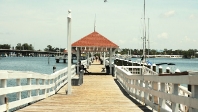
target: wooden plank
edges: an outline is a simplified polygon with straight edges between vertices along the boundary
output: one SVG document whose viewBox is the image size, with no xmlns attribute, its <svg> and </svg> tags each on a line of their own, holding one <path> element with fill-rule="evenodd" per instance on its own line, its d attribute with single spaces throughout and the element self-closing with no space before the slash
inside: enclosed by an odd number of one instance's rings
<svg viewBox="0 0 198 112">
<path fill-rule="evenodd" d="M 143 110 L 141 110 L 139 106 L 134 103 L 129 99 L 122 93 L 112 77 L 113 76 L 100 76 L 90 75 L 88 76 L 84 76 L 84 81 L 83 85 L 79 86 L 73 86 L 72 89 L 72 95 L 66 95 L 65 92 L 67 86 L 66 86 L 60 90 L 57 94 L 52 96 L 48 98 L 33 104 L 27 107 L 20 110 L 19 111 L 19 112 L 28 111 L 131 111 L 142 112 Z M 146 109 L 145 110 L 149 110 L 144 106 L 142 107 Z"/>
<path fill-rule="evenodd" d="M 26 107 L 19 110 L 17 111 L 22 112 L 24 112 L 29 111 L 34 112 L 40 111 L 38 112 L 49 111 L 72 111 L 70 112 L 77 111 L 115 111 L 124 112 L 128 111 L 133 112 L 141 112 L 145 111 L 147 112 L 151 112 L 151 110 L 147 107 L 142 105 L 136 101 L 132 98 L 124 91 L 120 87 L 119 83 L 110 75 L 84 75 L 83 84 L 80 86 L 73 86 L 72 89 L 72 94 L 70 95 L 66 95 L 65 90 L 67 90 L 67 86 L 65 86 L 56 94 L 52 96 L 38 102 Z M 103 66 L 99 65 L 91 65 L 89 69 L 92 72 L 94 72 L 94 68 L 99 71 L 98 67 L 99 68 Z M 95 66 L 92 69 L 91 66 Z"/>
</svg>

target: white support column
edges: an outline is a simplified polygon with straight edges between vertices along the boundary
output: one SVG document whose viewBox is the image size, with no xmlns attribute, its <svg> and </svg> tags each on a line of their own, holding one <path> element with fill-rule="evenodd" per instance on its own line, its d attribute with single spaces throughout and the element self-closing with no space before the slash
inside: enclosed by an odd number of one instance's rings
<svg viewBox="0 0 198 112">
<path fill-rule="evenodd" d="M 21 100 L 21 91 L 17 93 L 17 99 L 20 100 Z M 17 81 L 17 86 L 21 86 L 21 79 L 20 79 L 15 80 Z"/>
<path fill-rule="evenodd" d="M 87 55 L 88 59 L 87 57 L 87 67 L 88 69 L 90 65 L 89 64 L 90 61 L 89 56 L 89 52 L 87 52 L 88 57 Z"/>
<path fill-rule="evenodd" d="M 172 102 L 172 112 L 178 112 L 179 110 L 179 104 L 174 102 Z M 178 87 L 179 85 L 178 84 L 174 84 L 172 85 L 173 91 L 173 93 L 171 94 L 178 95 L 178 90 L 179 92 Z"/>
<path fill-rule="evenodd" d="M 191 89 L 192 97 L 198 99 L 198 85 L 191 85 Z M 192 108 L 191 109 L 190 107 L 189 112 L 198 112 L 198 109 Z"/>
<path fill-rule="evenodd" d="M 68 17 L 67 18 L 68 22 L 67 33 L 67 41 L 68 55 L 68 65 L 67 70 L 68 68 L 68 75 L 67 73 L 68 77 L 68 82 L 67 86 L 68 84 L 67 93 L 68 95 L 71 94 L 71 88 L 72 90 L 71 85 L 71 12 L 69 9 L 68 13 Z"/>
<path fill-rule="evenodd" d="M 105 60 L 106 56 L 105 58 L 106 53 L 104 51 L 103 54 L 104 55 L 103 58 L 103 64 L 105 68 L 106 58 Z"/>
<path fill-rule="evenodd" d="M 80 55 L 80 49 L 81 48 L 77 47 L 77 74 L 79 74 L 79 67 Z"/>
<path fill-rule="evenodd" d="M 92 62 L 93 60 L 93 52 L 91 50 L 90 55 L 91 53 Z"/>
<path fill-rule="evenodd" d="M 110 74 L 112 74 L 112 48 L 110 48 L 109 59 L 109 64 L 110 70 Z"/>
</svg>

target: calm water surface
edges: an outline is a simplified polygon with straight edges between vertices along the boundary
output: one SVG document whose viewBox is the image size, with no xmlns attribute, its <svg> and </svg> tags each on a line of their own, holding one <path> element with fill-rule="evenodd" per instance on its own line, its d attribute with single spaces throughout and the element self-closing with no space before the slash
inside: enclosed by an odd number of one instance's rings
<svg viewBox="0 0 198 112">
<path fill-rule="evenodd" d="M 57 70 L 63 69 L 63 68 L 67 67 L 67 63 L 63 63 L 61 59 L 60 63 L 56 63 L 55 58 L 56 57 L 50 57 L 49 60 L 49 64 L 48 61 L 48 57 L 0 57 L 0 70 L 8 70 L 25 71 L 30 71 L 39 73 L 50 74 L 54 71 L 52 69 L 55 64 Z M 161 63 L 174 63 L 177 65 L 169 65 L 169 67 L 173 70 L 178 68 L 181 71 L 188 71 L 186 70 L 198 71 L 198 59 L 188 59 L 170 58 L 150 58 L 146 59 L 148 60 L 152 63 L 156 63 L 154 64 Z M 136 58 L 132 58 L 132 61 L 136 61 L 141 59 Z M 166 69 L 167 65 L 164 65 L 162 66 L 164 70 Z M 76 62 L 75 60 L 74 63 Z"/>
<path fill-rule="evenodd" d="M 1 57 L 0 60 L 0 70 L 8 70 L 25 71 L 30 71 L 39 73 L 50 74 L 53 72 L 53 69 L 52 69 L 54 65 L 56 66 L 56 70 L 59 70 L 64 68 L 67 67 L 67 63 L 63 63 L 62 59 L 60 62 L 61 63 L 56 63 L 55 58 L 56 57 L 50 57 L 48 60 L 48 57 Z M 49 64 L 48 62 L 49 59 Z"/>
<path fill-rule="evenodd" d="M 167 67 L 169 67 L 173 70 L 177 69 L 177 68 L 181 71 L 188 71 L 186 70 L 193 71 L 198 71 L 198 59 L 194 58 L 196 59 L 190 59 L 174 58 L 150 58 L 146 59 L 148 60 L 152 63 L 156 63 L 154 64 L 161 63 L 173 63 L 177 65 L 172 65 L 166 66 L 168 65 L 162 65 L 164 71 L 166 68 Z M 136 58 L 132 58 L 132 61 L 136 61 L 138 59 Z"/>
</svg>

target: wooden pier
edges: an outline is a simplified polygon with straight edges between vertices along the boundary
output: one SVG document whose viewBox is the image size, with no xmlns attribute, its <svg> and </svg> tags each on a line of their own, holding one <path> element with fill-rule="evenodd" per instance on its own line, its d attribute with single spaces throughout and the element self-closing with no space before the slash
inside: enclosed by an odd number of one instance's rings
<svg viewBox="0 0 198 112">
<path fill-rule="evenodd" d="M 58 93 L 54 95 L 42 100 L 32 104 L 17 111 L 21 112 L 25 112 L 29 111 L 34 112 L 34 111 L 45 112 L 54 111 L 61 112 L 61 111 L 65 112 L 88 111 L 99 111 L 97 112 L 105 111 L 107 112 L 112 111 L 127 112 L 125 111 L 136 112 L 149 112 L 152 110 L 151 109 L 143 105 L 136 100 L 132 97 L 127 94 L 122 88 L 120 84 L 115 78 L 110 75 L 99 75 L 87 74 L 89 75 L 84 75 L 83 80 L 83 84 L 80 86 L 72 86 L 72 94 L 70 95 L 66 95 L 65 90 L 67 90 L 67 85 L 66 85 L 58 91 Z M 94 62 L 89 68 L 88 70 L 93 73 L 95 72 L 97 73 L 101 72 L 104 65 L 100 65 L 99 62 Z"/>
</svg>

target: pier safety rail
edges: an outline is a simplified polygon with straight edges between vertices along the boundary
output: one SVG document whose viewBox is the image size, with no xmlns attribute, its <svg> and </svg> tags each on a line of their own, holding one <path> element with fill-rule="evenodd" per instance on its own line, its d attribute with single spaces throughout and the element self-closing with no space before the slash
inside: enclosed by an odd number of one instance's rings
<svg viewBox="0 0 198 112">
<path fill-rule="evenodd" d="M 196 72 L 189 73 L 189 75 L 171 76 L 160 76 L 155 72 L 148 68 L 143 66 L 118 66 L 114 65 L 115 67 L 115 71 L 114 71 L 116 79 L 120 82 L 122 86 L 128 94 L 140 101 L 142 103 L 149 106 L 155 110 L 159 112 L 188 112 L 186 111 L 193 112 L 198 112 L 198 73 Z M 189 85 L 191 85 L 192 91 L 188 91 L 186 87 L 181 86 L 182 84 Z"/>
<path fill-rule="evenodd" d="M 20 71 L 4 70 L 0 70 L 1 75 L 0 76 L 0 112 L 4 111 L 8 111 L 12 109 L 14 109 L 15 110 L 28 105 L 35 102 L 48 97 L 55 94 L 68 82 L 67 77 L 67 67 L 65 68 L 60 70 L 52 74 L 43 74 L 25 71 Z M 76 74 L 76 69 L 75 65 L 72 65 L 71 70 L 71 77 L 73 78 Z M 82 64 L 87 65 L 87 60 L 82 60 Z M 14 97 L 14 100 L 13 102 L 9 97 L 11 93 L 13 95 L 12 100 L 13 100 Z"/>
</svg>

